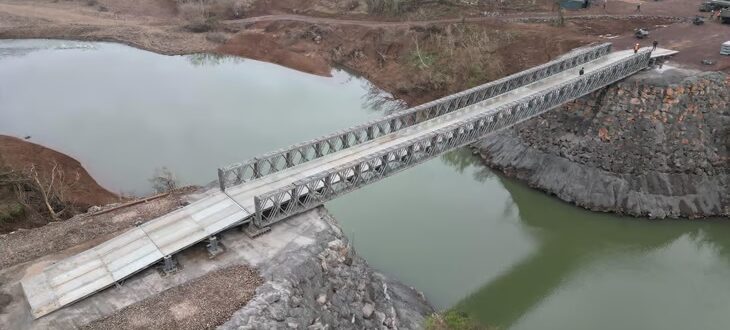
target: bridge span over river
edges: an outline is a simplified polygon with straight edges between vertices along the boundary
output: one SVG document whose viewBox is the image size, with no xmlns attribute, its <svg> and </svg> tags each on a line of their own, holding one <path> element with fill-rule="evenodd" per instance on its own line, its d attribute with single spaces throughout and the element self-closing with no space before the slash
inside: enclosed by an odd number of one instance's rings
<svg viewBox="0 0 730 330">
<path fill-rule="evenodd" d="M 115 284 L 136 273 L 161 261 L 168 267 L 173 265 L 173 254 L 206 240 L 210 251 L 215 252 L 218 233 L 241 225 L 253 236 L 266 231 L 269 226 L 290 216 L 313 208 L 339 196 L 482 138 L 491 133 L 531 118 L 631 75 L 650 66 L 653 61 L 677 53 L 665 49 L 611 52 L 611 44 L 606 43 L 573 51 L 555 60 L 501 79 L 363 124 L 295 145 L 237 164 L 218 169 L 219 187 L 207 192 L 206 197 L 187 206 L 138 226 L 92 248 L 52 264 L 22 280 L 22 286 L 34 317 L 38 318 Z"/>
</svg>

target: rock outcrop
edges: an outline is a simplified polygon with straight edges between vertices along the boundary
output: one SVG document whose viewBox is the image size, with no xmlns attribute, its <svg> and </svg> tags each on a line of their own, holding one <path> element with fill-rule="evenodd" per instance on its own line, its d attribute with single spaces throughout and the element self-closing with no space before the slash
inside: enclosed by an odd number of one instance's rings
<svg viewBox="0 0 730 330">
<path fill-rule="evenodd" d="M 267 266 L 261 266 L 260 271 L 266 282 L 257 289 L 256 296 L 243 308 L 235 313 L 220 329 L 417 329 L 423 327 L 425 319 L 434 311 L 423 296 L 414 289 L 389 279 L 371 268 L 366 261 L 355 253 L 335 221 L 323 207 L 317 211 L 328 224 L 328 228 L 317 233 L 316 242 L 280 255 Z"/>
<path fill-rule="evenodd" d="M 654 218 L 727 216 L 730 212 L 730 158 L 728 154 L 730 143 L 730 77 L 721 73 L 702 73 L 673 69 L 662 71 L 653 70 L 639 74 L 557 109 L 493 135 L 475 145 L 488 165 L 561 199 L 592 210 L 620 213 Z"/>
</svg>

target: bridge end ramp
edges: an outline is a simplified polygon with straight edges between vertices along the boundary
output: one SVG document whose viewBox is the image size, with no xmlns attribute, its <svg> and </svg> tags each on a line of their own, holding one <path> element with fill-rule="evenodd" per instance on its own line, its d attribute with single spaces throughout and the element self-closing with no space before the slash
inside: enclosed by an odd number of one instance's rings
<svg viewBox="0 0 730 330">
<path fill-rule="evenodd" d="M 36 272 L 31 273 L 21 280 L 21 286 L 30 305 L 32 316 L 38 318 L 82 299 L 122 281 L 128 277 L 153 265 L 165 257 L 176 253 L 239 223 L 249 215 L 224 194 L 216 191 L 189 205 L 149 221 L 85 251 L 53 263 Z"/>
<path fill-rule="evenodd" d="M 36 319 L 69 304 L 93 294 L 159 261 L 164 255 L 143 231 L 139 228 L 134 228 L 115 238 L 74 256 L 64 259 L 47 266 L 37 273 L 30 274 L 21 280 L 21 284 L 31 309 L 31 313 Z"/>
</svg>

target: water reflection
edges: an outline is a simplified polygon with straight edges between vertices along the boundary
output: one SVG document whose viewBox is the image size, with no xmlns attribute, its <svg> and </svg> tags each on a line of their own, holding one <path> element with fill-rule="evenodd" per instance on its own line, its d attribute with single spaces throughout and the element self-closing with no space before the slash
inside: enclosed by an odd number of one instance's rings
<svg viewBox="0 0 730 330">
<path fill-rule="evenodd" d="M 37 40 L 0 40 L 0 60 L 4 57 L 20 57 L 28 55 L 32 53 L 44 50 L 93 50 L 97 49 L 94 43 L 78 41 L 58 40 L 44 40 L 40 42 Z"/>
<path fill-rule="evenodd" d="M 441 156 L 441 160 L 446 164 L 456 170 L 459 174 L 463 174 L 466 169 L 474 166 L 476 169 L 473 173 L 473 178 L 479 182 L 484 182 L 493 177 L 494 175 L 492 171 L 488 167 L 484 166 L 480 159 L 475 154 L 474 156 L 469 148 L 460 148 L 460 149 L 447 153 Z"/>
<path fill-rule="evenodd" d="M 467 312 L 487 324 L 508 328 L 538 306 L 558 288 L 576 274 L 602 258 L 621 256 L 644 255 L 663 249 L 684 236 L 695 242 L 712 246 L 725 260 L 730 260 L 730 230 L 724 223 L 679 221 L 671 220 L 659 221 L 625 218 L 612 215 L 588 212 L 551 198 L 544 198 L 541 193 L 508 179 L 499 176 L 500 183 L 509 191 L 522 223 L 526 225 L 538 246 L 535 252 L 504 272 L 458 303 L 456 308 Z M 444 160 L 458 169 L 469 163 L 463 153 L 445 155 Z"/>
<path fill-rule="evenodd" d="M 198 54 L 193 54 L 185 56 L 188 60 L 193 66 L 216 66 L 224 64 L 236 64 L 243 63 L 246 59 L 239 57 L 235 57 L 226 55 L 203 53 Z"/>
</svg>

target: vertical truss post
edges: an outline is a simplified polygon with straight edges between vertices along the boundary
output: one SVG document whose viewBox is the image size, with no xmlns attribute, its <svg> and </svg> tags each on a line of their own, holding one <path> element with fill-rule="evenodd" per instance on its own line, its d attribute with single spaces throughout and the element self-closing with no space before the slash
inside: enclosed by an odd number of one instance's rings
<svg viewBox="0 0 730 330">
<path fill-rule="evenodd" d="M 213 258 L 224 251 L 222 247 L 219 243 L 219 241 L 218 237 L 214 236 L 210 236 L 206 245 L 207 250 L 209 255 L 209 258 Z"/>
<path fill-rule="evenodd" d="M 163 265 L 162 269 L 166 276 L 174 273 L 178 271 L 177 263 L 175 259 L 174 259 L 172 255 L 167 255 L 163 257 Z"/>
<path fill-rule="evenodd" d="M 219 184 L 221 191 L 225 191 L 225 184 L 224 171 L 220 168 L 218 168 L 218 178 Z"/>
<path fill-rule="evenodd" d="M 323 156 L 322 152 L 321 143 L 317 143 L 314 145 L 315 155 L 318 158 Z"/>
<path fill-rule="evenodd" d="M 288 151 L 285 156 L 286 164 L 287 167 L 292 167 L 294 166 L 293 162 L 292 151 Z"/>
<path fill-rule="evenodd" d="M 258 178 L 262 176 L 260 172 L 260 168 L 258 159 L 254 159 L 252 164 L 253 178 Z"/>
</svg>

